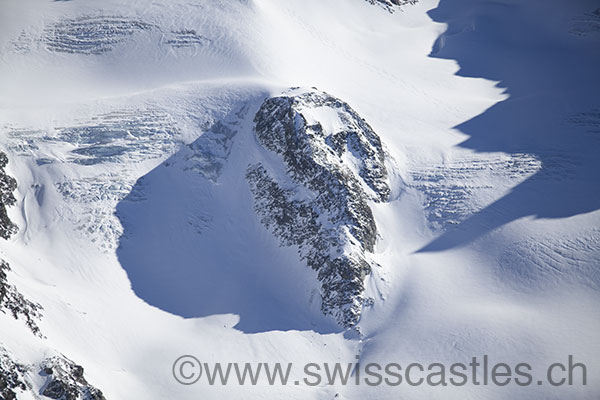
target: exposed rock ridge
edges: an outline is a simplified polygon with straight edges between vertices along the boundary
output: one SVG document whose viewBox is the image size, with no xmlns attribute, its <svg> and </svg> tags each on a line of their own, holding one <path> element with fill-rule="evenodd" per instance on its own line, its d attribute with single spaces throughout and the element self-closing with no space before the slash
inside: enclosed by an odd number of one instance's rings
<svg viewBox="0 0 600 400">
<path fill-rule="evenodd" d="M 0 238 L 7 239 L 15 233 L 17 232 L 17 226 L 9 219 L 6 208 L 15 204 L 16 200 L 13 193 L 17 186 L 15 179 L 6 174 L 5 170 L 4 170 L 8 162 L 7 156 L 2 152 L 0 152 Z"/>
<path fill-rule="evenodd" d="M 41 305 L 32 302 L 27 299 L 19 292 L 15 286 L 7 283 L 7 273 L 10 269 L 9 264 L 0 259 L 0 312 L 4 313 L 8 312 L 16 319 L 24 319 L 26 325 L 35 335 L 41 337 L 42 335 L 36 321 L 41 318 Z"/>
<path fill-rule="evenodd" d="M 16 319 L 24 318 L 26 324 L 37 337 L 42 335 L 36 323 L 37 319 L 41 318 L 41 313 L 42 307 L 26 299 L 17 289 L 14 285 L 9 284 L 7 274 L 10 270 L 9 264 L 0 258 L 0 312 L 4 313 L 8 312 Z M 17 186 L 16 180 L 7 174 L 4 169 L 8 163 L 8 157 L 2 152 L 0 152 L 0 237 L 4 239 L 8 239 L 17 232 L 17 226 L 9 219 L 6 208 L 15 204 L 16 200 L 13 193 Z"/>
<path fill-rule="evenodd" d="M 405 5 L 412 5 L 416 4 L 419 0 L 365 0 L 371 4 L 375 5 L 379 5 L 383 7 L 392 13 L 396 10 L 397 7 Z"/>
<path fill-rule="evenodd" d="M 7 351 L 7 350 L 0 346 L 0 399 L 7 400 L 11 400 L 16 399 L 17 391 L 25 391 L 31 388 L 31 387 L 26 380 L 25 377 L 29 370 L 27 366 L 14 361 Z"/>
<path fill-rule="evenodd" d="M 46 382 L 40 391 L 45 396 L 52 399 L 63 400 L 105 400 L 103 393 L 98 389 L 88 383 L 84 376 L 84 368 L 63 356 L 55 356 L 45 360 L 42 364 L 40 375 L 46 376 Z"/>
<path fill-rule="evenodd" d="M 45 360 L 41 365 L 35 366 L 26 365 L 15 360 L 13 356 L 0 344 L 0 400 L 10 400 L 17 399 L 19 392 L 31 391 L 36 399 L 39 391 L 35 389 L 30 375 L 35 370 L 38 374 L 46 377 L 46 382 L 39 392 L 44 397 L 60 400 L 105 400 L 102 392 L 87 382 L 83 375 L 83 368 L 63 356 L 56 356 Z M 36 322 L 41 316 L 42 306 L 28 300 L 20 293 L 14 285 L 9 284 L 7 274 L 10 270 L 9 264 L 0 259 L 0 312 L 4 313 L 8 312 L 16 319 L 24 319 L 27 326 L 37 337 L 44 338 Z M 8 162 L 8 157 L 0 151 L 0 237 L 7 239 L 17 231 L 17 227 L 8 217 L 5 207 L 14 205 L 16 201 L 13 192 L 17 186 L 16 180 L 5 173 L 4 169 Z"/>
<path fill-rule="evenodd" d="M 84 376 L 84 370 L 82 366 L 76 364 L 64 356 L 60 355 L 47 358 L 39 364 L 33 365 L 27 365 L 16 361 L 10 352 L 0 346 L 0 399 L 12 400 L 20 398 L 20 393 L 29 392 L 36 398 L 47 398 L 59 400 L 106 400 L 101 391 L 88 383 Z M 37 379 L 32 379 L 32 376 L 43 376 L 46 380 L 40 388 L 36 383 Z"/>
<path fill-rule="evenodd" d="M 255 201 L 255 209 L 264 224 L 287 246 L 298 245 L 300 256 L 318 275 L 321 286 L 322 310 L 324 314 L 333 316 L 340 325 L 350 327 L 358 322 L 363 304 L 367 301 L 364 295 L 364 281 L 374 265 L 368 254 L 373 252 L 378 230 L 368 201 L 383 202 L 389 200 L 390 190 L 387 180 L 384 151 L 380 139 L 372 129 L 348 104 L 323 92 L 291 90 L 288 94 L 266 100 L 255 117 L 255 137 L 263 148 L 278 155 L 285 167 L 285 174 L 277 173 L 282 167 L 275 162 L 258 163 L 249 167 L 247 176 Z"/>
</svg>

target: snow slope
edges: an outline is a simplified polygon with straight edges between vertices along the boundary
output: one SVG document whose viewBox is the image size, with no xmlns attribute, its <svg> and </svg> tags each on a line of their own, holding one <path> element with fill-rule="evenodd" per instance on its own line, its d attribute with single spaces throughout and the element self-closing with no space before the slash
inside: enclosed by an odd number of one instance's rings
<svg viewBox="0 0 600 400">
<path fill-rule="evenodd" d="M 20 233 L 1 243 L 0 257 L 12 266 L 7 278 L 27 298 L 45 307 L 38 323 L 44 338 L 34 337 L 22 321 L 0 313 L 0 347 L 22 364 L 39 366 L 58 353 L 85 367 L 85 378 L 109 399 L 281 398 L 300 399 L 364 398 L 457 399 L 597 399 L 600 389 L 599 311 L 600 221 L 597 159 L 600 127 L 597 1 L 425 0 L 391 13 L 364 0 L 108 1 L 4 0 L 0 8 L 0 149 L 10 157 L 7 172 L 18 180 L 17 205 L 8 210 Z M 370 203 L 378 230 L 372 273 L 366 277 L 366 303 L 355 334 L 321 313 L 317 275 L 300 260 L 295 246 L 285 246 L 260 222 L 246 175 L 247 166 L 259 161 L 280 162 L 262 149 L 254 134 L 254 116 L 266 98 L 280 95 L 290 87 L 317 88 L 346 101 L 381 137 L 392 171 L 390 202 Z M 587 387 L 502 387 L 466 385 L 461 387 L 271 386 L 263 380 L 256 386 L 179 385 L 170 374 L 173 361 L 182 354 L 192 354 L 204 362 L 354 362 L 359 354 L 361 362 L 465 362 L 485 354 L 500 362 L 530 362 L 537 371 L 572 354 L 589 368 Z M 45 382 L 34 367 L 27 377 L 35 387 L 18 398 L 34 398 Z M 336 130 L 340 122 L 317 110 L 311 115 L 327 129 Z"/>
</svg>

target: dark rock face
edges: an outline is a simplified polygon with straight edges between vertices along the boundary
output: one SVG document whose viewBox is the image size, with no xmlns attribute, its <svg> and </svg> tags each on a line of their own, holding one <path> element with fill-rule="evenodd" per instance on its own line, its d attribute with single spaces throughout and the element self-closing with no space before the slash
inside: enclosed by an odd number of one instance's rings
<svg viewBox="0 0 600 400">
<path fill-rule="evenodd" d="M 45 360 L 41 368 L 41 374 L 47 377 L 46 383 L 42 389 L 42 394 L 48 398 L 60 400 L 106 400 L 101 391 L 90 385 L 84 377 L 84 371 L 83 367 L 64 357 L 54 357 Z"/>
<path fill-rule="evenodd" d="M 11 400 L 16 399 L 17 391 L 24 391 L 28 389 L 23 375 L 28 371 L 27 367 L 14 361 L 6 352 L 1 346 L 0 348 L 0 399 L 7 400 Z"/>
<path fill-rule="evenodd" d="M 274 162 L 251 165 L 246 173 L 255 201 L 255 209 L 264 224 L 287 246 L 298 245 L 300 257 L 317 273 L 321 284 L 322 312 L 334 317 L 341 326 L 349 327 L 357 324 L 364 302 L 364 278 L 371 272 L 372 262 L 367 254 L 373 252 L 377 236 L 377 229 L 369 203 L 387 201 L 390 195 L 385 164 L 385 156 L 380 139 L 366 122 L 346 103 L 325 93 L 313 91 L 267 99 L 255 116 L 255 136 L 262 147 L 279 156 L 285 170 L 284 177 L 279 171 L 283 167 Z"/>
<path fill-rule="evenodd" d="M 24 318 L 26 324 L 34 335 L 42 337 L 42 335 L 36 323 L 41 317 L 42 306 L 26 299 L 22 294 L 18 292 L 17 288 L 13 285 L 8 284 L 7 279 L 7 273 L 10 269 L 9 264 L 0 259 L 0 312 L 4 313 L 7 311 L 16 319 Z"/>
<path fill-rule="evenodd" d="M 40 366 L 25 365 L 14 360 L 10 353 L 0 346 L 0 400 L 7 400 L 17 399 L 22 392 L 30 391 L 35 398 L 39 398 L 38 393 L 47 398 L 59 400 L 106 400 L 101 391 L 88 383 L 84 376 L 84 368 L 63 356 L 57 356 L 44 360 Z M 36 388 L 30 377 L 35 370 L 41 376 L 45 377 L 46 381 L 40 389 Z"/>
<path fill-rule="evenodd" d="M 88 384 L 84 377 L 84 371 L 82 367 L 63 356 L 46 359 L 39 369 L 40 375 L 47 376 L 47 380 L 44 386 L 40 391 L 42 395 L 52 399 L 69 400 L 105 400 L 101 391 Z M 33 334 L 39 337 L 43 337 L 36 323 L 41 316 L 41 305 L 29 301 L 20 293 L 14 285 L 10 285 L 7 280 L 7 274 L 10 270 L 9 264 L 0 259 L 0 312 L 9 312 L 16 319 L 23 319 Z M 23 392 L 31 389 L 37 398 L 32 382 L 28 381 L 27 373 L 36 368 L 27 366 L 14 360 L 7 350 L 0 346 L 0 400 L 11 400 L 17 398 L 17 391 Z M 8 160 L 5 154 L 0 151 L 0 237 L 7 239 L 16 232 L 16 227 L 8 217 L 6 213 L 6 206 L 12 206 L 16 201 L 12 193 L 17 187 L 15 179 L 6 175 L 4 168 L 7 164 Z"/>
<path fill-rule="evenodd" d="M 13 193 L 17 186 L 16 180 L 6 174 L 4 169 L 8 162 L 8 158 L 4 153 L 0 152 L 0 238 L 7 239 L 17 232 L 17 227 L 8 217 L 6 208 L 15 204 L 16 200 Z"/>
<path fill-rule="evenodd" d="M 371 4 L 375 5 L 379 5 L 387 9 L 388 11 L 393 12 L 395 11 L 395 7 L 399 6 L 408 5 L 412 5 L 416 4 L 419 0 L 365 0 L 367 1 Z"/>
<path fill-rule="evenodd" d="M 36 322 L 41 316 L 41 311 L 42 307 L 38 304 L 33 303 L 20 294 L 15 286 L 11 285 L 7 282 L 7 274 L 10 269 L 9 264 L 0 259 L 0 312 L 5 313 L 7 310 L 15 319 L 24 318 L 26 324 L 36 336 L 42 336 Z M 14 205 L 16 201 L 13 192 L 17 186 L 15 179 L 9 176 L 5 173 L 4 169 L 8 162 L 6 155 L 0 151 L 0 237 L 7 239 L 17 231 L 17 226 L 8 218 L 6 207 Z"/>
</svg>

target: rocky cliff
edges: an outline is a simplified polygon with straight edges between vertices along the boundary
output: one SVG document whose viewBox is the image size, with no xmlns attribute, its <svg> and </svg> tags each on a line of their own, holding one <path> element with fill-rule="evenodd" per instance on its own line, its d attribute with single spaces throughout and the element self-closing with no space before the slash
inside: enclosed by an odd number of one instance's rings
<svg viewBox="0 0 600 400">
<path fill-rule="evenodd" d="M 373 265 L 369 255 L 373 252 L 377 237 L 377 227 L 369 203 L 388 201 L 390 193 L 385 162 L 386 157 L 379 137 L 367 123 L 346 103 L 328 94 L 315 90 L 308 91 L 292 90 L 285 95 L 268 99 L 262 105 L 255 117 L 255 137 L 262 147 L 275 156 L 268 162 L 254 164 L 248 168 L 247 176 L 255 201 L 255 209 L 264 225 L 287 246 L 297 246 L 301 258 L 316 272 L 321 285 L 322 313 L 333 316 L 340 325 L 350 327 L 358 322 L 363 304 L 367 301 L 364 295 L 364 282 Z"/>
</svg>

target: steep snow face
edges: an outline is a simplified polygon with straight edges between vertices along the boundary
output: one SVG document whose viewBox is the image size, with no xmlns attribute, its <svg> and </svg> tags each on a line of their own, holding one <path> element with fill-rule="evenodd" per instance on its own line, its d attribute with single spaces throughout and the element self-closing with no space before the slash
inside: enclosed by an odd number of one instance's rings
<svg viewBox="0 0 600 400">
<path fill-rule="evenodd" d="M 358 322 L 365 299 L 364 292 L 364 279 L 372 270 L 368 254 L 373 252 L 377 237 L 377 227 L 368 201 L 384 202 L 389 199 L 390 189 L 388 184 L 384 150 L 380 139 L 366 122 L 347 104 L 325 93 L 314 91 L 295 94 L 293 89 L 290 94 L 265 100 L 255 117 L 255 135 L 261 146 L 279 156 L 274 163 L 268 161 L 250 166 L 247 175 L 255 200 L 255 210 L 261 217 L 261 222 L 275 233 L 285 244 L 298 246 L 301 258 L 318 273 L 318 278 L 321 283 L 322 312 L 333 316 L 342 326 L 353 326 Z M 278 164 L 283 162 L 285 175 L 281 176 L 276 172 L 282 169 Z"/>
</svg>

